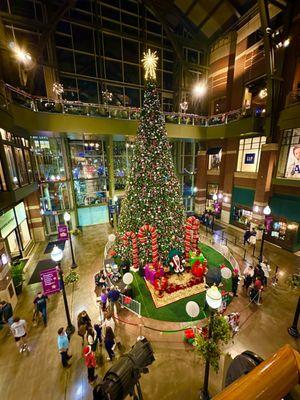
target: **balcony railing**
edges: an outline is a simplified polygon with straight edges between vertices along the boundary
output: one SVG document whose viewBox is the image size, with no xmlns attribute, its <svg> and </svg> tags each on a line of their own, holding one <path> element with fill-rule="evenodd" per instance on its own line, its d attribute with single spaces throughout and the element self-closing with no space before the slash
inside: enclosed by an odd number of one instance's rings
<svg viewBox="0 0 300 400">
<path fill-rule="evenodd" d="M 290 106 L 295 104 L 300 103 L 300 90 L 295 90 L 297 91 L 291 91 L 288 95 L 286 99 L 286 106 Z"/>
<path fill-rule="evenodd" d="M 8 102 L 27 108 L 35 112 L 42 112 L 60 114 L 91 116 L 96 117 L 129 120 L 139 120 L 141 109 L 137 108 L 111 105 L 86 103 L 78 101 L 72 101 L 52 99 L 41 97 L 31 95 L 6 83 L 5 86 Z M 182 125 L 186 125 L 207 127 L 227 124 L 250 116 L 260 117 L 264 116 L 262 111 L 251 109 L 240 109 L 229 112 L 210 116 L 200 116 L 196 114 L 192 114 L 171 112 L 164 112 L 165 123 L 170 123 Z"/>
</svg>

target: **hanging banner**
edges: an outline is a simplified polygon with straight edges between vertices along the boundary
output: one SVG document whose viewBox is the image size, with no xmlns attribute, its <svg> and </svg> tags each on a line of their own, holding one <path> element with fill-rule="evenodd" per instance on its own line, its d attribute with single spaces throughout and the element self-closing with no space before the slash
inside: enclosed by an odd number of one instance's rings
<svg viewBox="0 0 300 400">
<path fill-rule="evenodd" d="M 60 291 L 60 287 L 58 275 L 58 272 L 56 268 L 52 268 L 50 269 L 44 270 L 40 272 L 40 276 L 44 295 L 50 295 L 56 293 Z"/>
<path fill-rule="evenodd" d="M 58 240 L 67 240 L 68 238 L 68 227 L 66 225 L 62 224 L 58 225 Z"/>
</svg>

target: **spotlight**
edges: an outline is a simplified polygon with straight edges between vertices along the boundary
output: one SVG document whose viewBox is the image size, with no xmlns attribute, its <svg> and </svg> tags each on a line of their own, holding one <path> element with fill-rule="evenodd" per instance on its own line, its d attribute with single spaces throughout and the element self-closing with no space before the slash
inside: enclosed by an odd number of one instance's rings
<svg viewBox="0 0 300 400">
<path fill-rule="evenodd" d="M 285 39 L 283 43 L 283 47 L 285 47 L 285 48 L 289 46 L 290 44 L 290 38 L 286 38 L 288 39 Z"/>
<path fill-rule="evenodd" d="M 265 88 L 263 89 L 261 89 L 259 93 L 259 97 L 262 99 L 266 97 L 267 97 L 268 93 L 267 94 L 267 89 Z"/>
<path fill-rule="evenodd" d="M 201 97 L 205 94 L 207 90 L 207 87 L 204 82 L 200 82 L 196 84 L 193 88 L 193 94 L 197 97 Z"/>
<path fill-rule="evenodd" d="M 103 379 L 103 382 L 96 386 L 93 391 L 93 400 L 124 400 L 128 395 L 133 396 L 138 399 L 142 399 L 142 395 L 139 380 L 141 373 L 148 373 L 148 366 L 152 364 L 155 359 L 153 354 L 153 350 L 151 345 L 146 338 L 142 337 L 133 347 L 130 352 L 124 355 L 117 361 L 113 365 L 106 373 Z M 137 388 L 138 396 L 135 395 L 135 385 Z"/>
</svg>

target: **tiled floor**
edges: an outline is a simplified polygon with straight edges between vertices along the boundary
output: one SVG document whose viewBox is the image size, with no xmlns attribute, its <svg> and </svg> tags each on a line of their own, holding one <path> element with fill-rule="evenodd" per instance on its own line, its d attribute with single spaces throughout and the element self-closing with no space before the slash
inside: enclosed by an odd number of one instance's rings
<svg viewBox="0 0 300 400">
<path fill-rule="evenodd" d="M 9 400 L 34 400 L 38 399 L 49 400 L 92 400 L 91 386 L 87 382 L 86 371 L 81 354 L 81 342 L 76 333 L 71 340 L 72 366 L 69 370 L 62 370 L 56 344 L 56 333 L 58 328 L 65 325 L 65 316 L 61 294 L 56 294 L 50 298 L 48 310 L 49 322 L 47 327 L 33 327 L 31 322 L 33 309 L 32 300 L 39 287 L 39 283 L 25 287 L 15 312 L 29 322 L 30 330 L 29 336 L 30 354 L 19 354 L 11 336 L 7 336 L 5 331 L 0 331 L 0 399 Z M 270 286 L 264 294 L 263 304 L 259 306 L 248 305 L 248 301 L 240 287 L 239 297 L 232 302 L 229 311 L 241 311 L 241 331 L 235 338 L 234 342 L 225 349 L 234 356 L 247 348 L 266 358 L 287 342 L 299 350 L 299 343 L 287 334 L 287 328 L 292 321 L 297 300 L 297 294 L 286 287 L 285 280 L 286 275 L 300 266 L 300 258 L 268 244 L 265 249 L 267 257 L 280 267 L 279 283 L 275 288 Z M 183 344 L 181 333 L 171 334 L 162 334 L 144 329 L 141 332 L 150 340 L 154 348 L 156 360 L 150 368 L 150 373 L 142 376 L 141 383 L 145 400 L 156 399 L 164 400 L 195 399 L 199 398 L 198 391 L 203 380 L 203 368 L 191 348 Z M 75 324 L 77 314 L 85 308 L 95 322 L 99 316 L 95 301 L 93 278 L 95 272 L 101 267 L 103 250 L 110 228 L 106 226 L 94 226 L 86 229 L 81 237 L 74 238 L 74 244 L 80 277 L 77 287 L 67 289 L 72 318 Z M 136 326 L 118 323 L 118 335 L 128 350 L 133 344 L 140 331 Z M 119 316 L 124 320 L 136 323 L 146 324 L 159 329 L 175 329 L 183 325 L 178 323 L 167 323 L 143 319 L 139 320 L 123 310 Z M 28 264 L 27 279 L 31 276 L 32 269 L 38 260 L 50 257 L 43 254 L 46 244 L 41 242 L 37 247 Z M 211 374 L 210 387 L 213 394 L 220 390 L 222 382 L 222 366 L 219 374 Z M 66 269 L 71 265 L 70 250 L 67 244 L 64 253 L 63 265 Z M 102 376 L 111 364 L 105 360 L 103 365 L 98 368 L 98 374 Z M 236 249 L 236 256 L 242 264 L 240 250 Z"/>
</svg>

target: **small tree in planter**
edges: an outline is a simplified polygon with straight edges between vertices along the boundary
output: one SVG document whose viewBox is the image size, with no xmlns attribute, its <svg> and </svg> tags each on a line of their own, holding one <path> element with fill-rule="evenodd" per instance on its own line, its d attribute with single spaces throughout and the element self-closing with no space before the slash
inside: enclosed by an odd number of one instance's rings
<svg viewBox="0 0 300 400">
<path fill-rule="evenodd" d="M 221 355 L 221 349 L 222 345 L 227 344 L 230 340 L 232 336 L 231 331 L 229 325 L 227 321 L 223 316 L 219 315 L 215 315 L 210 317 L 212 326 L 211 327 L 211 338 L 200 334 L 197 334 L 195 337 L 194 346 L 199 357 L 211 365 L 215 372 L 218 372 L 219 368 L 219 363 Z"/>
<path fill-rule="evenodd" d="M 64 281 L 65 285 L 74 284 L 76 284 L 79 280 L 79 275 L 75 270 L 71 269 L 64 277 Z"/>
<path fill-rule="evenodd" d="M 26 262 L 22 261 L 21 261 L 17 264 L 12 266 L 11 269 L 11 273 L 15 290 L 17 295 L 21 294 L 23 285 L 24 280 L 25 281 L 23 273 L 23 270 L 25 266 Z"/>
</svg>

